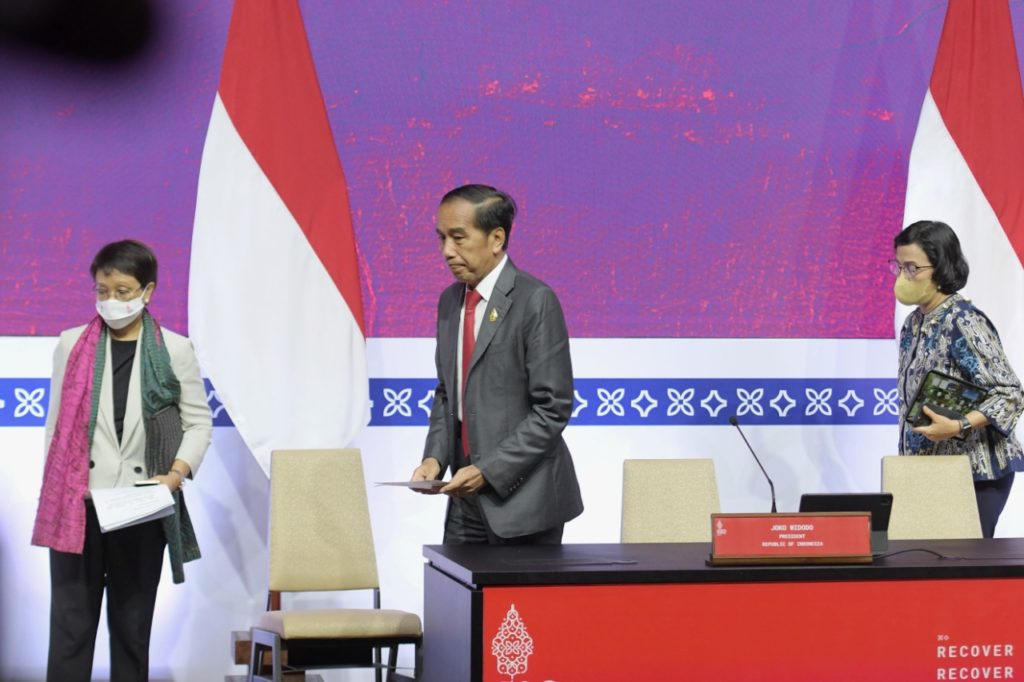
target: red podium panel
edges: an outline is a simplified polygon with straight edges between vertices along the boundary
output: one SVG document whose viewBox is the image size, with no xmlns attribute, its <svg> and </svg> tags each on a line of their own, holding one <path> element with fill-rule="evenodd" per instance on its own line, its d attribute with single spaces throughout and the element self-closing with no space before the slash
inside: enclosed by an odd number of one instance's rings
<svg viewBox="0 0 1024 682">
<path fill-rule="evenodd" d="M 573 680 L 659 680 L 735 682 L 782 680 L 789 682 L 854 681 L 1015 680 L 1024 674 L 1017 664 L 1024 645 L 1024 629 L 1014 616 L 1024 605 L 1020 579 L 907 581 L 576 586 L 487 588 L 484 593 L 482 682 L 567 682 Z"/>
<path fill-rule="evenodd" d="M 871 515 L 867 512 L 840 512 L 836 513 L 751 514 L 712 514 L 712 565 L 828 563 L 870 563 L 872 559 L 870 539 L 871 529 Z"/>
<path fill-rule="evenodd" d="M 589 544 L 553 546 L 425 546 L 423 682 L 552 682 L 656 679 L 661 680 L 733 682 L 782 679 L 786 682 L 976 680 L 1024 679 L 1016 661 L 1024 647 L 1024 624 L 1014 616 L 1024 610 L 1024 539 L 893 541 L 891 553 L 868 564 L 776 566 L 708 566 L 709 543 Z"/>
</svg>

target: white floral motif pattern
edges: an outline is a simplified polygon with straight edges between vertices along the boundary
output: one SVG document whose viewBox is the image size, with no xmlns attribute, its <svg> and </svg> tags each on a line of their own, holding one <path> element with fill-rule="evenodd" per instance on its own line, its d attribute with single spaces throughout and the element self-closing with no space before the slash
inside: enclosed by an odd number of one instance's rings
<svg viewBox="0 0 1024 682">
<path fill-rule="evenodd" d="M 743 388 L 737 388 L 736 393 L 740 403 L 737 409 L 737 416 L 742 416 L 749 413 L 758 416 L 763 416 L 764 412 L 760 402 L 764 394 L 764 388 L 758 388 L 749 392 Z"/>
<path fill-rule="evenodd" d="M 45 389 L 41 387 L 30 392 L 19 386 L 14 389 L 14 395 L 18 402 L 14 411 L 14 418 L 21 418 L 26 415 L 30 415 L 39 418 L 43 418 L 45 414 L 41 401 L 45 393 Z"/>
<path fill-rule="evenodd" d="M 412 417 L 412 411 L 408 403 L 412 393 L 412 388 L 406 388 L 398 392 L 388 388 L 384 388 L 383 393 L 387 403 L 383 411 L 384 418 L 392 416 L 397 413 L 405 417 Z"/>
<path fill-rule="evenodd" d="M 620 404 L 625 395 L 625 388 L 619 388 L 611 392 L 604 388 L 598 388 L 597 393 L 601 403 L 598 407 L 596 416 L 601 417 L 610 413 L 620 417 L 625 416 L 625 412 L 624 407 Z"/>
<path fill-rule="evenodd" d="M 690 417 L 694 416 L 694 409 L 691 403 L 695 393 L 695 388 L 687 388 L 680 392 L 672 388 L 667 388 L 666 392 L 670 402 L 667 409 L 666 416 L 671 417 L 681 413 L 682 414 Z"/>
<path fill-rule="evenodd" d="M 832 416 L 832 411 L 831 406 L 827 401 L 832 397 L 832 388 L 825 388 L 820 391 L 816 391 L 809 387 L 805 389 L 805 394 L 809 402 L 805 412 L 806 417 L 819 413 L 826 416 Z"/>
<path fill-rule="evenodd" d="M 898 417 L 898 388 L 894 388 L 887 392 L 876 387 L 873 392 L 876 400 L 877 401 L 873 409 L 873 415 L 877 416 L 888 413 Z"/>
<path fill-rule="evenodd" d="M 510 680 L 514 680 L 515 676 L 525 674 L 528 669 L 528 657 L 534 653 L 533 641 L 513 603 L 509 609 L 497 632 L 491 644 L 491 654 L 497 658 L 497 670 L 499 674 L 509 676 Z"/>
</svg>

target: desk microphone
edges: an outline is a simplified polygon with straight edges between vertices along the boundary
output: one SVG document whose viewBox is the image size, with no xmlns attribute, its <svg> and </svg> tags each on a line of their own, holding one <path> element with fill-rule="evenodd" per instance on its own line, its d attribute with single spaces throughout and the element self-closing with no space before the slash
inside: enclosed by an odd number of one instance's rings
<svg viewBox="0 0 1024 682">
<path fill-rule="evenodd" d="M 777 513 L 776 500 L 774 486 L 772 480 L 767 473 L 743 432 L 738 421 L 737 416 L 733 415 L 729 417 L 729 423 L 735 427 L 739 433 L 762 472 L 770 487 L 771 495 L 771 513 Z"/>
</svg>

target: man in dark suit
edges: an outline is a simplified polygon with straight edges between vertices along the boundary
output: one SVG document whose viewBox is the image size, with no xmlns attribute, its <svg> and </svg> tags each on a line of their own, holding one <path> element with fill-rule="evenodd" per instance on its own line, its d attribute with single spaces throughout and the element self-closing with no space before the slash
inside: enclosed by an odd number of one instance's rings
<svg viewBox="0 0 1024 682">
<path fill-rule="evenodd" d="M 572 459 L 561 434 L 572 412 L 573 381 L 568 334 L 559 300 L 547 285 L 515 267 L 506 254 L 516 207 L 510 196 L 486 185 L 465 185 L 445 194 L 438 209 L 436 229 L 445 261 L 457 280 L 442 293 L 438 307 L 436 361 L 438 378 L 423 459 L 411 480 L 436 480 L 451 468 L 452 480 L 438 491 L 450 496 L 444 536 L 445 544 L 560 544 L 564 523 L 582 513 L 583 505 Z"/>
</svg>

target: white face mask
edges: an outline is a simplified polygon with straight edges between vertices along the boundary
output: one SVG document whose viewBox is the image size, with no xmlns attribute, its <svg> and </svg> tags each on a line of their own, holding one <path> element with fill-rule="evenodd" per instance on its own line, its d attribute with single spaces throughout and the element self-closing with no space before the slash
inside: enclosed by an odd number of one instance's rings
<svg viewBox="0 0 1024 682">
<path fill-rule="evenodd" d="M 111 329 L 119 330 L 128 326 L 139 317 L 144 309 L 145 305 L 142 294 L 138 297 L 125 302 L 112 297 L 106 300 L 97 300 L 96 305 L 97 312 Z"/>
</svg>

